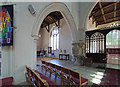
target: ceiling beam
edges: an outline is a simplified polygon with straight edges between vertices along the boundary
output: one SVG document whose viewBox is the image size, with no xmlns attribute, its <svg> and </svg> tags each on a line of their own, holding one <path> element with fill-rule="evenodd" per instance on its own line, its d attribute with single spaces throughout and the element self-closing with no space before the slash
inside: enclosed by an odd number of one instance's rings
<svg viewBox="0 0 120 87">
<path fill-rule="evenodd" d="M 103 8 L 104 9 L 109 7 L 120 2 L 119 0 L 119 2 L 115 2 L 101 8 Z M 92 15 L 93 15 L 98 11 L 101 9 L 96 9 L 92 11 L 90 17 L 92 17 Z M 98 3 L 99 3 L 99 2 L 98 1 Z"/>
<path fill-rule="evenodd" d="M 51 17 L 55 24 L 59 29 L 60 26 L 60 19 L 55 19 L 55 18 L 51 16 Z M 56 23 L 57 22 L 59 23 Z"/>
<path fill-rule="evenodd" d="M 113 3 L 103 7 L 103 9 L 107 8 L 113 5 L 118 3 L 119 2 L 115 2 Z"/>
<path fill-rule="evenodd" d="M 53 22 L 50 20 L 53 20 L 51 16 L 47 16 L 49 22 Z"/>
<path fill-rule="evenodd" d="M 115 3 L 119 3 L 117 2 L 113 3 L 112 3 L 103 7 L 103 9 L 111 6 L 115 4 Z M 95 12 L 99 10 L 100 9 L 97 9 L 93 10 L 93 12 Z"/>
<path fill-rule="evenodd" d="M 120 20 L 120 17 L 114 17 L 109 19 L 108 20 L 107 18 L 106 23 L 108 23 L 108 21 L 116 19 L 114 20 L 116 21 Z M 103 23 L 105 21 L 97 21 L 97 23 Z M 112 22 L 114 22 L 113 20 Z"/>
<path fill-rule="evenodd" d="M 106 24 L 104 22 L 100 24 L 97 23 L 97 27 L 99 25 Z M 120 21 L 120 19 L 119 19 L 116 21 Z M 112 22 L 108 22 L 106 23 L 110 23 Z"/>
<path fill-rule="evenodd" d="M 116 17 L 116 13 L 118 13 L 116 11 L 117 7 L 117 3 L 115 3 L 114 8 L 114 17 Z M 115 20 L 115 19 L 114 18 L 114 20 Z"/>
<path fill-rule="evenodd" d="M 49 32 L 50 29 L 49 25 L 47 26 L 45 26 L 46 30 Z"/>
<path fill-rule="evenodd" d="M 48 24 L 50 23 L 45 20 L 42 22 L 48 25 L 50 25 Z"/>
<path fill-rule="evenodd" d="M 55 19 L 57 20 L 60 19 L 56 16 L 57 14 L 56 15 L 52 14 L 51 13 L 50 17 Z"/>
<path fill-rule="evenodd" d="M 117 12 L 119 12 L 120 10 L 120 9 L 118 10 L 114 11 L 116 10 L 103 14 L 106 15 L 111 14 Z M 93 17 L 93 21 L 97 21 L 95 20 L 98 19 L 103 15 L 101 15 Z"/>
<path fill-rule="evenodd" d="M 94 17 L 92 15 L 92 25 L 94 22 Z"/>
<path fill-rule="evenodd" d="M 102 7 L 101 2 L 99 2 L 99 4 L 103 17 L 105 23 L 106 23 L 106 19 L 104 13 L 104 11 Z"/>
</svg>

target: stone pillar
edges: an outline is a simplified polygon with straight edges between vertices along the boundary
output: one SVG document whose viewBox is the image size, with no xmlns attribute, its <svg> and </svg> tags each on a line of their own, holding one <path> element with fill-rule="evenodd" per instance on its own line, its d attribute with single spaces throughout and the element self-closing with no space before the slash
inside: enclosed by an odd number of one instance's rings
<svg viewBox="0 0 120 87">
<path fill-rule="evenodd" d="M 85 43 L 81 42 L 77 42 L 79 43 L 73 43 L 72 46 L 73 44 L 72 51 L 73 56 L 72 61 L 75 63 L 73 64 L 82 65 L 84 64 L 83 60 L 84 62 L 85 50 Z"/>
<path fill-rule="evenodd" d="M 74 63 L 75 65 L 77 62 L 78 51 L 79 49 L 78 48 L 78 44 L 76 43 L 72 43 L 72 60 Z"/>
</svg>

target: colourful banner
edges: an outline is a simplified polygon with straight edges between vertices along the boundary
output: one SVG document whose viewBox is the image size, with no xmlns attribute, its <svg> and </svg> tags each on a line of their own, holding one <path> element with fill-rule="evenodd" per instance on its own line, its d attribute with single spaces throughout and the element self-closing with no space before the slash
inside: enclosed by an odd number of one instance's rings
<svg viewBox="0 0 120 87">
<path fill-rule="evenodd" d="M 0 9 L 0 37 L 2 46 L 8 46 L 13 45 L 13 5 L 3 5 L 5 6 L 1 6 Z"/>
</svg>

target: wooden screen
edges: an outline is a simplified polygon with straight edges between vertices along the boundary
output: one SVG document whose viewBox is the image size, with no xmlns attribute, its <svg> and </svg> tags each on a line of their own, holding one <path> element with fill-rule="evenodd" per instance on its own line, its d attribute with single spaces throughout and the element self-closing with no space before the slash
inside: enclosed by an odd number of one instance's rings
<svg viewBox="0 0 120 87">
<path fill-rule="evenodd" d="M 86 53 L 89 53 L 89 38 L 86 34 Z"/>
<path fill-rule="evenodd" d="M 94 33 L 90 38 L 90 53 L 104 53 L 104 35 L 102 33 L 98 32 Z"/>
</svg>

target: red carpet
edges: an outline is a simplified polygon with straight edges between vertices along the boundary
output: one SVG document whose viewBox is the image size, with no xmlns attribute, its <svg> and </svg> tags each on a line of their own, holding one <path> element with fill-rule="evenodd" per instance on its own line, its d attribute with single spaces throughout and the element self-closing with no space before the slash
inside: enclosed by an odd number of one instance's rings
<svg viewBox="0 0 120 87">
<path fill-rule="evenodd" d="M 101 81 L 100 85 L 108 85 L 112 87 L 116 85 L 116 86 L 120 86 L 120 70 L 118 69 L 106 68 L 106 71 L 105 69 L 104 75 Z"/>
</svg>

